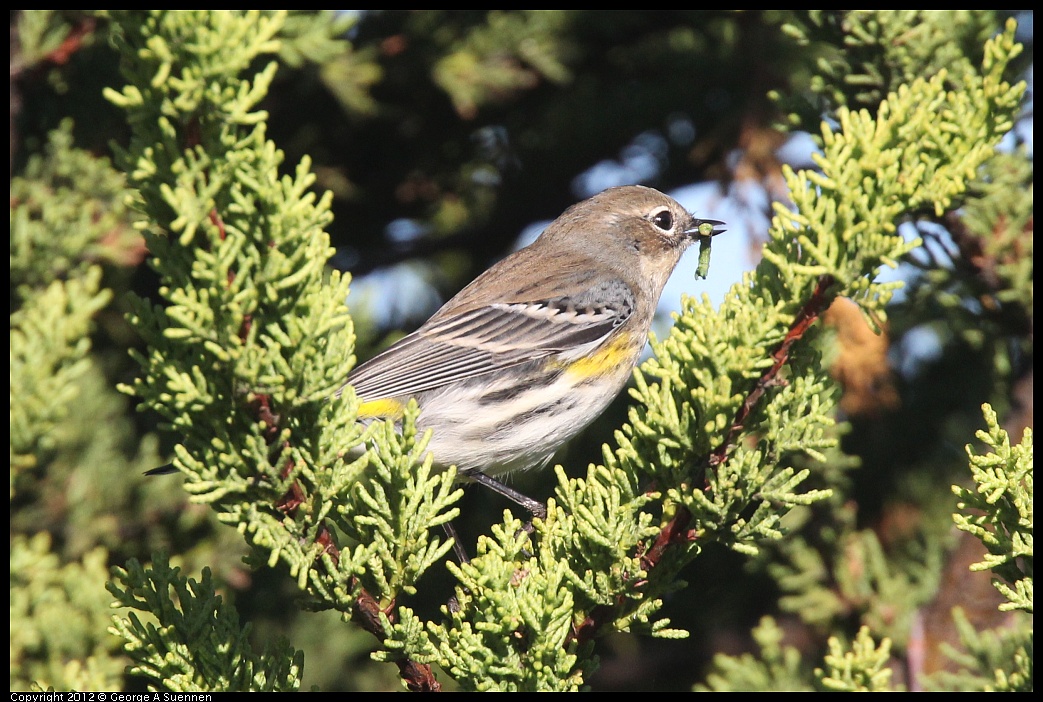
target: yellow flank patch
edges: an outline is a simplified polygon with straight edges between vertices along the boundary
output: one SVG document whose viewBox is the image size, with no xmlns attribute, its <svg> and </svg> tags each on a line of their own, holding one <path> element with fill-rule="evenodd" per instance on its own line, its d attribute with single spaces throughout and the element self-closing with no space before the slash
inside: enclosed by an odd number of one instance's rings
<svg viewBox="0 0 1043 702">
<path fill-rule="evenodd" d="M 615 339 L 589 356 L 572 362 L 567 365 L 566 373 L 582 379 L 591 378 L 607 374 L 617 370 L 622 365 L 628 366 L 632 363 L 633 355 L 632 345 L 624 334 Z"/>
<path fill-rule="evenodd" d="M 400 419 L 404 413 L 404 405 L 395 399 L 385 398 L 364 402 L 360 405 L 357 416 L 364 419 L 369 418 L 377 418 Z"/>
</svg>

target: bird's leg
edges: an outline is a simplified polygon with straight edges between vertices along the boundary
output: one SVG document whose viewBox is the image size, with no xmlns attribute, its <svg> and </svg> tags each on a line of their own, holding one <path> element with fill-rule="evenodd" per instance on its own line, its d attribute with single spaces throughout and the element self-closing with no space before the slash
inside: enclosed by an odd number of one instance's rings
<svg viewBox="0 0 1043 702">
<path fill-rule="evenodd" d="M 479 471 L 472 471 L 462 474 L 468 479 L 480 484 L 524 508 L 529 512 L 532 518 L 545 519 L 547 515 L 547 510 L 545 504 L 524 495 L 501 482 Z"/>
<path fill-rule="evenodd" d="M 531 516 L 530 520 L 524 524 L 518 533 L 532 534 L 533 528 L 531 518 L 545 519 L 547 512 L 546 505 L 528 497 L 483 473 L 478 471 L 463 474 L 467 479 L 480 484 L 503 496 L 527 510 Z M 453 542 L 454 553 L 461 565 L 471 562 L 456 531 L 451 522 L 447 522 L 443 526 L 444 531 Z M 451 612 L 459 611 L 460 606 L 455 596 L 448 601 L 448 607 Z"/>
<path fill-rule="evenodd" d="M 515 535 L 515 537 L 522 533 L 530 536 L 534 530 L 532 520 L 536 518 L 543 520 L 547 517 L 547 509 L 545 504 L 524 495 L 501 482 L 479 471 L 465 473 L 467 478 L 486 487 L 526 509 L 531 515 Z M 527 557 L 531 555 L 524 549 L 520 552 Z"/>
<path fill-rule="evenodd" d="M 470 560 L 456 531 L 451 521 L 444 524 L 443 528 L 448 538 L 452 541 L 454 553 L 461 565 L 468 564 Z M 454 595 L 449 598 L 447 605 L 450 612 L 455 613 L 461 610 L 458 598 Z M 463 591 L 468 592 L 468 590 L 465 586 Z"/>
<path fill-rule="evenodd" d="M 453 543 L 453 551 L 461 565 L 469 563 L 470 560 L 462 543 L 451 521 L 444 523 L 443 528 L 447 536 Z"/>
</svg>

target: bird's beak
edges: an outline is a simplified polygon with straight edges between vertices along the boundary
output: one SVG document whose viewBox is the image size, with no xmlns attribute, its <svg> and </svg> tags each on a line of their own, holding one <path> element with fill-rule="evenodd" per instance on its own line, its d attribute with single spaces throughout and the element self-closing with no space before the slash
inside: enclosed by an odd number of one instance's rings
<svg viewBox="0 0 1043 702">
<path fill-rule="evenodd" d="M 703 239 L 713 237 L 728 231 L 719 227 L 725 226 L 724 222 L 718 220 L 693 218 L 692 226 L 684 232 L 692 238 L 698 238 Z"/>
</svg>

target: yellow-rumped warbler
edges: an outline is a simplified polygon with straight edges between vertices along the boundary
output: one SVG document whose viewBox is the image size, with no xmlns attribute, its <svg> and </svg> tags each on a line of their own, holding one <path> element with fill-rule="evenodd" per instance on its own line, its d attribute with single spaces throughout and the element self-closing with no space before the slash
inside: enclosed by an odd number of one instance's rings
<svg viewBox="0 0 1043 702">
<path fill-rule="evenodd" d="M 683 253 L 695 239 L 723 222 L 696 219 L 673 199 L 647 186 L 613 187 L 571 207 L 549 225 L 535 242 L 493 265 L 443 306 L 421 327 L 352 371 L 347 380 L 361 400 L 359 419 L 401 419 L 408 398 L 415 398 L 419 408 L 417 428 L 433 430 L 429 449 L 437 466 L 456 465 L 460 475 L 495 475 L 546 464 L 558 448 L 598 417 L 626 383 L 643 350 L 662 290 Z"/>
</svg>

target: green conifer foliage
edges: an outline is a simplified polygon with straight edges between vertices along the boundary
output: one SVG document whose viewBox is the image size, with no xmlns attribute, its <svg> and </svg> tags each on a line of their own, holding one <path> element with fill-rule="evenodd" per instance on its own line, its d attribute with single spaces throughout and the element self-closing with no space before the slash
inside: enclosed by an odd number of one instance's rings
<svg viewBox="0 0 1043 702">
<path fill-rule="evenodd" d="M 312 68 L 359 120 L 387 109 L 376 86 L 402 78 L 384 74 L 379 61 L 422 37 L 429 81 L 463 123 L 524 93 L 581 83 L 584 31 L 609 31 L 584 24 L 582 11 L 499 11 L 461 16 L 416 11 L 404 31 L 362 50 L 343 34 L 352 20 L 306 11 L 107 11 L 84 16 L 105 26 L 124 80 L 104 90 L 131 130 L 116 160 L 123 173 L 74 148 L 68 127 L 12 182 L 11 314 L 12 688 L 115 689 L 129 681 L 158 691 L 298 690 L 307 666 L 324 667 L 281 633 L 258 646 L 258 629 L 241 619 L 227 573 L 286 581 L 275 607 L 329 611 L 342 618 L 330 639 L 364 631 L 366 653 L 409 690 L 566 691 L 589 689 L 603 653 L 596 642 L 616 633 L 657 637 L 668 647 L 691 635 L 669 606 L 713 607 L 684 581 L 714 551 L 741 558 L 779 591 L 777 610 L 751 632 L 754 653 L 716 656 L 700 690 L 1032 689 L 1032 623 L 981 631 L 956 612 L 962 647 L 949 652 L 959 671 L 922 680 L 896 674 L 894 659 L 908 656 L 919 615 L 937 591 L 952 524 L 984 543 L 987 553 L 974 569 L 991 571 L 1010 617 L 1032 615 L 1032 432 L 1014 446 L 988 407 L 982 451 L 970 446 L 970 480 L 921 508 L 945 519 L 896 545 L 863 523 L 851 491 L 854 460 L 839 449 L 847 428 L 838 407 L 841 390 L 828 365 L 833 340 L 821 319 L 833 302 L 845 297 L 875 331 L 885 329 L 899 283 L 879 281 L 880 270 L 914 258 L 927 237 L 899 237 L 900 224 L 946 223 L 987 276 L 925 263 L 905 303 L 948 312 L 959 337 L 988 351 L 1000 376 L 1032 345 L 1005 337 L 1012 318 L 1032 317 L 1031 163 L 1022 153 L 996 153 L 1020 108 L 1026 86 L 1009 78 L 1022 48 L 993 12 L 841 11 L 772 14 L 775 31 L 820 54 L 803 96 L 776 96 L 796 124 L 813 114 L 820 146 L 812 168 L 781 170 L 790 202 L 775 204 L 760 264 L 731 289 L 721 305 L 689 297 L 635 375 L 625 420 L 585 472 L 558 467 L 546 517 L 527 524 L 509 511 L 478 538 L 468 562 L 456 562 L 441 528 L 461 513 L 455 471 L 434 471 L 411 404 L 399 426 L 357 423 L 358 400 L 343 384 L 357 358 L 348 276 L 329 269 L 332 194 L 318 192 L 310 158 L 291 164 L 270 135 L 266 100 L 282 65 Z M 111 269 L 144 251 L 159 284 L 155 298 L 134 297 L 128 319 L 143 343 L 130 351 L 138 369 L 120 388 L 161 419 L 189 504 L 173 507 L 167 488 L 105 482 L 158 464 L 154 439 L 145 439 L 113 470 L 59 469 L 77 399 L 103 382 L 92 364 L 91 331 L 114 298 Z M 146 505 L 167 517 L 170 541 L 105 518 L 102 499 L 74 479 L 95 475 L 112 503 Z M 21 23 L 27 56 L 48 56 L 81 29 L 40 13 Z M 33 524 L 55 475 L 87 496 L 59 519 Z M 468 218 L 472 204 L 446 197 L 432 206 L 431 221 L 445 229 Z M 187 534 L 244 541 L 249 574 L 234 570 L 227 547 L 202 546 Z M 978 331 L 968 295 L 1003 310 Z M 668 35 L 668 51 L 697 51 L 695 32 L 678 30 Z M 785 631 L 798 624 L 817 638 L 818 646 L 792 646 Z M 63 614 L 76 624 L 61 637 L 39 625 Z M 715 14 L 714 27 L 742 26 L 743 12 Z M 119 610 L 100 619 L 97 599 L 112 595 Z M 438 608 L 421 597 L 427 587 L 447 591 Z M 629 49 L 661 57 L 664 45 L 649 41 Z M 127 557 L 131 545 L 152 554 L 151 565 Z M 101 582 L 105 560 L 115 560 L 107 592 Z M 205 514 L 231 529 L 210 535 Z"/>
</svg>

